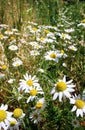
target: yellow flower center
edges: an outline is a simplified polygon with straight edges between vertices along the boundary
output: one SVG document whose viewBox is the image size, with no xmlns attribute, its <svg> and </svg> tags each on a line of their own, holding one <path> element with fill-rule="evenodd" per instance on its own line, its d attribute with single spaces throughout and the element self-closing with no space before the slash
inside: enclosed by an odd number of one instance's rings
<svg viewBox="0 0 85 130">
<path fill-rule="evenodd" d="M 37 90 L 36 89 L 32 89 L 31 91 L 30 89 L 30 95 L 32 96 L 36 96 L 37 92 Z"/>
<path fill-rule="evenodd" d="M 64 54 L 64 50 L 59 51 L 63 54 Z"/>
<path fill-rule="evenodd" d="M 2 34 L 0 34 L 0 38 L 4 38 L 4 35 Z"/>
<path fill-rule="evenodd" d="M 19 65 L 19 63 L 16 63 L 16 67 L 20 66 Z"/>
<path fill-rule="evenodd" d="M 10 121 L 10 126 L 15 126 L 17 122 L 15 121 Z"/>
<path fill-rule="evenodd" d="M 6 70 L 7 66 L 6 65 L 2 65 L 2 70 Z"/>
<path fill-rule="evenodd" d="M 41 108 L 43 105 L 43 103 L 39 102 L 37 102 L 36 107 L 37 108 Z"/>
<path fill-rule="evenodd" d="M 7 115 L 6 111 L 2 110 L 0 110 L 0 122 L 4 121 L 6 119 Z"/>
<path fill-rule="evenodd" d="M 54 52 L 50 54 L 51 59 L 52 58 L 56 58 L 57 56 Z"/>
<path fill-rule="evenodd" d="M 62 38 L 66 38 L 66 34 L 62 34 Z"/>
<path fill-rule="evenodd" d="M 16 108 L 13 112 L 14 117 L 17 118 L 21 117 L 23 112 L 22 109 Z"/>
<path fill-rule="evenodd" d="M 56 86 L 57 91 L 62 91 L 66 90 L 67 86 L 65 82 L 61 81 L 62 82 L 58 82 Z"/>
<path fill-rule="evenodd" d="M 33 27 L 35 28 L 32 28 L 33 31 L 37 31 L 37 28 Z"/>
<path fill-rule="evenodd" d="M 26 81 L 27 85 L 29 86 L 33 86 L 33 81 L 30 79 Z"/>
<path fill-rule="evenodd" d="M 16 38 L 14 37 L 10 37 L 11 40 L 14 40 Z"/>
<path fill-rule="evenodd" d="M 85 23 L 85 19 L 84 19 L 80 22 Z"/>
<path fill-rule="evenodd" d="M 42 37 L 39 39 L 42 41 L 44 41 L 44 38 Z"/>
<path fill-rule="evenodd" d="M 48 30 L 44 30 L 44 31 L 47 35 L 50 31 Z"/>
<path fill-rule="evenodd" d="M 82 109 L 83 108 L 85 104 L 83 100 L 76 100 L 75 105 L 80 109 Z"/>
</svg>

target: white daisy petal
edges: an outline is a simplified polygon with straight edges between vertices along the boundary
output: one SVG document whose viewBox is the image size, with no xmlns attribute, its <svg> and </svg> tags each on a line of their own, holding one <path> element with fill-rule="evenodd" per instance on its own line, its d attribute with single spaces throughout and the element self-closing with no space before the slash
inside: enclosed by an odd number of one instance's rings
<svg viewBox="0 0 85 130">
<path fill-rule="evenodd" d="M 59 92 L 59 101 L 61 102 L 62 101 L 63 93 L 61 92 Z"/>
<path fill-rule="evenodd" d="M 53 96 L 53 100 L 56 100 L 58 96 L 58 93 L 55 93 Z"/>
<path fill-rule="evenodd" d="M 76 106 L 73 106 L 72 110 L 70 111 L 74 112 L 77 108 Z"/>
<path fill-rule="evenodd" d="M 78 118 L 79 114 L 82 118 L 83 117 L 83 113 L 81 109 L 77 109 L 76 114 Z"/>
</svg>

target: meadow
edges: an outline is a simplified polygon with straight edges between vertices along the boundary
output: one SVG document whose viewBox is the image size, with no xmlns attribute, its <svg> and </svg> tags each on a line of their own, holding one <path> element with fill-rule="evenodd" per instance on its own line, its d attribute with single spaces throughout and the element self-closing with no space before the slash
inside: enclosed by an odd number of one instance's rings
<svg viewBox="0 0 85 130">
<path fill-rule="evenodd" d="M 0 0 L 0 130 L 85 130 L 85 1 L 73 0 L 47 0 L 49 1 L 41 0 Z"/>
</svg>

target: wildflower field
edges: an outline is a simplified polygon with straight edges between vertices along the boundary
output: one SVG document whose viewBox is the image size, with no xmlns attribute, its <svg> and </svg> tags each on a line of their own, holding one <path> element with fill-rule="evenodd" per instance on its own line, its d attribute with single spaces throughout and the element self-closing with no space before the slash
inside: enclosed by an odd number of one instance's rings
<svg viewBox="0 0 85 130">
<path fill-rule="evenodd" d="M 0 130 L 85 130 L 85 1 L 83 0 L 35 0 L 0 0 Z"/>
</svg>

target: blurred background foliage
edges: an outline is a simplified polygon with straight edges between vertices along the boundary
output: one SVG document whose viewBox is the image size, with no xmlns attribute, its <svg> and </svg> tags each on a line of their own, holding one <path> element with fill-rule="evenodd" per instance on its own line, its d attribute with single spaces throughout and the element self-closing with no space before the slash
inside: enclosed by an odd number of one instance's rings
<svg viewBox="0 0 85 130">
<path fill-rule="evenodd" d="M 43 24 L 50 25 L 48 24 L 55 25 L 57 24 L 57 20 L 59 16 L 59 12 L 63 11 L 63 7 L 65 6 L 69 6 L 71 7 L 74 3 L 74 8 L 77 9 L 77 8 L 80 10 L 76 10 L 78 15 L 79 12 L 77 11 L 85 12 L 85 8 L 81 7 L 84 5 L 81 3 L 85 1 L 81 0 L 51 0 L 46 0 L 48 1 L 44 0 L 0 0 L 0 24 L 4 24 L 3 23 L 10 25 L 19 29 L 21 28 L 21 26 L 24 22 L 29 20 L 30 21 L 36 22 L 40 24 Z M 78 17 L 75 12 L 73 17 Z"/>
</svg>

